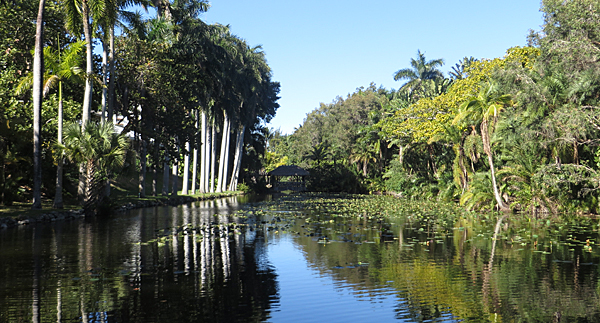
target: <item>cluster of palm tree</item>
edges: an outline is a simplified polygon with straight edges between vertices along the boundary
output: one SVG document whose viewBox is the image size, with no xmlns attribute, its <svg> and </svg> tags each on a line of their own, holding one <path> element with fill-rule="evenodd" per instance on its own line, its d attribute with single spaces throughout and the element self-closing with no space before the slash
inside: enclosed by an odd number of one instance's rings
<svg viewBox="0 0 600 323">
<path fill-rule="evenodd" d="M 139 196 L 146 195 L 146 173 L 149 166 L 154 172 L 152 193 L 157 194 L 157 172 L 161 167 L 164 172 L 162 193 L 177 193 L 179 172 L 183 177 L 183 193 L 235 190 L 240 180 L 243 154 L 263 131 L 264 124 L 273 117 L 277 108 L 279 84 L 271 80 L 272 73 L 260 46 L 252 47 L 243 39 L 231 33 L 228 26 L 206 24 L 198 16 L 210 6 L 204 0 L 153 1 L 67 0 L 62 3 L 66 32 L 73 41 L 58 46 L 58 52 L 45 45 L 43 28 L 45 2 L 41 0 L 39 7 L 33 72 L 23 79 L 16 92 L 20 96 L 33 86 L 34 123 L 34 163 L 33 208 L 41 208 L 41 126 L 42 98 L 57 84 L 59 95 L 58 146 L 55 207 L 62 207 L 63 167 L 62 154 L 80 165 L 78 195 L 85 205 L 99 203 L 100 182 L 106 184 L 115 168 L 103 160 L 118 153 L 120 162 L 126 152 L 122 140 L 127 133 L 130 137 L 139 160 Z M 62 82 L 84 84 L 80 123 L 67 127 L 69 135 L 63 138 L 62 97 Z M 156 8 L 157 17 L 143 18 L 141 14 L 125 11 L 132 5 Z M 93 43 L 97 38 L 102 44 L 102 63 L 95 67 Z M 80 66 L 85 47 L 85 71 Z M 115 133 L 115 125 L 123 128 L 119 137 Z M 96 141 L 100 149 L 85 140 Z M 117 26 L 121 33 L 115 36 Z"/>
</svg>

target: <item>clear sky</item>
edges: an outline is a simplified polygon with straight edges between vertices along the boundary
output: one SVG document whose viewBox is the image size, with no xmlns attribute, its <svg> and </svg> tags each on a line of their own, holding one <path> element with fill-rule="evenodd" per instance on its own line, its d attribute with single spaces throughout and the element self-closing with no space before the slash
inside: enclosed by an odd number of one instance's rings
<svg viewBox="0 0 600 323">
<path fill-rule="evenodd" d="M 427 59 L 444 58 L 446 65 L 441 69 L 446 72 L 463 57 L 488 58 L 502 57 L 508 48 L 515 46 L 524 46 L 529 29 L 539 30 L 542 23 L 539 0 L 449 0 L 374 0 L 368 1 L 346 0 L 313 0 L 295 1 L 273 0 L 212 0 L 210 10 L 202 15 L 204 22 L 230 25 L 233 33 L 247 40 L 251 46 L 262 45 L 273 72 L 273 80 L 281 83 L 280 108 L 269 126 L 290 134 L 300 125 L 307 114 L 323 103 L 330 103 L 339 96 L 344 98 L 361 86 L 367 87 L 372 82 L 389 89 L 401 87 L 402 83 L 393 80 L 393 73 L 402 68 L 410 67 L 410 59 L 416 57 L 417 50 L 424 52 Z"/>
</svg>

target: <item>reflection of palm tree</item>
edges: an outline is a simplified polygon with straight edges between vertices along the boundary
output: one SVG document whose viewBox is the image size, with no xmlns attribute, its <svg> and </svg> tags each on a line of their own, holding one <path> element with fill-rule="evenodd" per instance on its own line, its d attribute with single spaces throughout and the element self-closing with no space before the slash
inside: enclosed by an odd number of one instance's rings
<svg viewBox="0 0 600 323">
<path fill-rule="evenodd" d="M 495 198 L 499 208 L 505 211 L 509 209 L 505 204 L 499 192 L 495 176 L 495 170 L 493 160 L 493 155 L 491 149 L 491 143 L 490 136 L 494 129 L 499 113 L 504 107 L 510 103 L 510 96 L 498 94 L 493 84 L 489 84 L 481 89 L 477 96 L 473 97 L 468 101 L 462 104 L 459 108 L 458 114 L 453 121 L 453 124 L 462 123 L 468 126 L 480 124 L 480 132 L 483 144 L 483 148 L 488 157 L 488 161 L 490 166 L 491 178 Z"/>
<path fill-rule="evenodd" d="M 84 165 L 85 169 L 85 180 L 86 188 L 84 196 L 84 208 L 89 211 L 103 200 L 102 193 L 106 178 L 110 172 L 115 170 L 123 165 L 128 144 L 126 137 L 124 135 L 115 133 L 112 123 L 99 124 L 97 123 L 88 123 L 82 130 L 76 122 L 66 127 L 64 139 L 65 143 L 60 147 L 65 151 L 65 155 L 72 161 Z"/>
<path fill-rule="evenodd" d="M 436 59 L 428 61 L 426 60 L 425 55 L 418 50 L 416 59 L 411 59 L 411 68 L 406 68 L 398 70 L 394 75 L 394 79 L 395 81 L 407 79 L 408 81 L 399 89 L 414 94 L 415 94 L 424 90 L 427 86 L 426 84 L 436 79 L 443 78 L 443 73 L 437 68 L 442 66 L 444 63 L 443 59 Z"/>
</svg>

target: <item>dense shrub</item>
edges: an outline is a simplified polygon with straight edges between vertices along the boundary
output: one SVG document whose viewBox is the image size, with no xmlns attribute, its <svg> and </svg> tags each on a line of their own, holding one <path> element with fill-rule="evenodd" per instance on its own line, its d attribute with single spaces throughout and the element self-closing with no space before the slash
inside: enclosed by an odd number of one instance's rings
<svg viewBox="0 0 600 323">
<path fill-rule="evenodd" d="M 335 164 L 321 163 L 308 169 L 310 175 L 307 180 L 307 189 L 311 191 L 320 192 L 336 192 L 359 193 L 365 193 L 368 191 L 357 174 L 352 171 L 349 167 L 342 164 Z"/>
</svg>

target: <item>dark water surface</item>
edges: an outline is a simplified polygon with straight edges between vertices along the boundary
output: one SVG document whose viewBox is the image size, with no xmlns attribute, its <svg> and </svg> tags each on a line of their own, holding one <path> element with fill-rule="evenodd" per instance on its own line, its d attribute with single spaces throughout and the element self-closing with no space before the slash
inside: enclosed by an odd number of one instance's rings
<svg viewBox="0 0 600 323">
<path fill-rule="evenodd" d="M 532 229 L 530 225 L 505 222 L 498 226 L 500 234 L 493 240 L 496 222 L 461 218 L 447 225 L 447 230 L 418 225 L 404 215 L 393 218 L 380 216 L 382 210 L 370 210 L 349 216 L 336 216 L 319 204 L 309 209 L 305 204 L 289 202 L 304 200 L 304 195 L 251 204 L 245 196 L 201 202 L 175 207 L 159 207 L 136 210 L 106 219 L 99 218 L 21 227 L 0 232 L 0 322 L 415 322 L 600 322 L 598 235 L 598 220 Z"/>
</svg>

